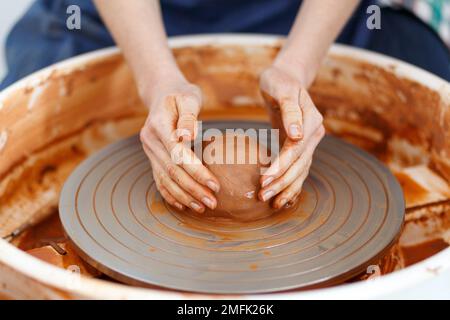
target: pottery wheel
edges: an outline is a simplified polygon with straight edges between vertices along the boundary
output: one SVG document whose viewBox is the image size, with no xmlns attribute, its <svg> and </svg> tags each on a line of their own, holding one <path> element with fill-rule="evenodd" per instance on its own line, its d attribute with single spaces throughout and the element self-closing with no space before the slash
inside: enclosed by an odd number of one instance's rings
<svg viewBox="0 0 450 320">
<path fill-rule="evenodd" d="M 403 194 L 397 182 L 387 168 L 369 154 L 336 138 L 326 137 L 318 147 L 309 176 L 305 183 L 299 204 L 287 212 L 250 223 L 234 223 L 224 220 L 209 220 L 197 215 L 178 212 L 163 202 L 153 180 L 151 167 L 136 136 L 108 146 L 85 161 L 71 174 L 63 189 L 60 201 L 60 215 L 65 230 L 82 257 L 95 267 L 111 277 L 125 283 L 147 286 L 155 285 L 178 290 L 209 293 L 263 293 L 337 283 L 364 272 L 367 266 L 376 262 L 396 240 L 402 225 L 404 216 Z M 254 122 L 209 122 L 203 127 L 228 128 L 266 128 L 266 124 Z"/>
</svg>

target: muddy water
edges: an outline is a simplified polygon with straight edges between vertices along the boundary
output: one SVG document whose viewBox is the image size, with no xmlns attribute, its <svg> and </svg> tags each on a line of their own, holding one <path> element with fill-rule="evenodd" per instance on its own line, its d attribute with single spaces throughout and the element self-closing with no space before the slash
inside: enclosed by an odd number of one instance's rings
<svg viewBox="0 0 450 320">
<path fill-rule="evenodd" d="M 21 249 L 26 251 L 48 245 L 48 243 L 53 242 L 57 243 L 59 242 L 63 242 L 67 240 L 65 236 L 63 228 L 58 215 L 55 211 L 55 213 L 34 227 L 28 229 L 18 238 L 15 241 L 16 246 Z"/>
<path fill-rule="evenodd" d="M 401 249 L 405 263 L 405 267 L 421 261 L 449 247 L 449 244 L 441 239 L 434 239 L 436 240 L 427 241 L 414 246 L 402 247 Z"/>
</svg>

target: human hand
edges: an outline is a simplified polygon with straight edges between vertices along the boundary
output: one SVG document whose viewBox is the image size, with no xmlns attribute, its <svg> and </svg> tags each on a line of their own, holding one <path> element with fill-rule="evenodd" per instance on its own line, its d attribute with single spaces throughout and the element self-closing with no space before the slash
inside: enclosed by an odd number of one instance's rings
<svg viewBox="0 0 450 320">
<path fill-rule="evenodd" d="M 168 77 L 168 81 L 162 80 L 148 90 L 141 93 L 144 102 L 150 109 L 148 117 L 140 133 L 140 138 L 145 152 L 151 162 L 155 183 L 162 196 L 169 204 L 182 210 L 188 207 L 200 213 L 204 212 L 206 206 L 212 209 L 216 208 L 217 202 L 213 192 L 219 191 L 219 183 L 212 173 L 205 167 L 188 145 L 182 142 L 195 140 L 197 132 L 197 117 L 201 107 L 201 92 L 198 87 L 188 82 L 181 76 Z"/>
<path fill-rule="evenodd" d="M 263 202 L 275 197 L 272 206 L 278 209 L 286 205 L 293 204 L 299 195 L 310 168 L 314 151 L 325 133 L 322 116 L 313 103 L 307 91 L 302 84 L 302 79 L 294 77 L 282 67 L 274 65 L 263 72 L 260 78 L 260 87 L 269 109 L 273 127 L 280 130 L 280 141 L 284 143 L 278 156 L 267 171 L 262 175 L 260 180 L 262 187 L 258 196 Z"/>
</svg>

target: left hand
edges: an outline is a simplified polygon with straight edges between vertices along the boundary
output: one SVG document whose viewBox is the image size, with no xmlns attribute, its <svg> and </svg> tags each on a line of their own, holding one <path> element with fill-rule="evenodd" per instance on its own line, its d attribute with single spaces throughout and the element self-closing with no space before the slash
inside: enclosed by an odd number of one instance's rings
<svg viewBox="0 0 450 320">
<path fill-rule="evenodd" d="M 284 142 L 279 155 L 266 172 L 262 175 L 260 180 L 262 187 L 258 196 L 263 201 L 267 201 L 275 197 L 272 206 L 277 209 L 294 203 L 299 195 L 310 168 L 314 151 L 324 135 L 323 118 L 311 99 L 307 91 L 302 84 L 302 80 L 291 75 L 288 69 L 274 65 L 263 72 L 260 78 L 260 88 L 269 107 L 273 127 L 280 129 L 280 140 Z"/>
</svg>

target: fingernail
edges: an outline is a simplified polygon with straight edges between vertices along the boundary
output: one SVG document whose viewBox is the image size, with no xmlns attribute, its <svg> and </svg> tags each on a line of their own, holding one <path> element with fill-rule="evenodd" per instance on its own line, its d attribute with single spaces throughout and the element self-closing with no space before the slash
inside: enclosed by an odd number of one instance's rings
<svg viewBox="0 0 450 320">
<path fill-rule="evenodd" d="M 274 177 L 269 177 L 267 178 L 263 181 L 262 186 L 263 188 L 270 184 L 274 179 Z"/>
<path fill-rule="evenodd" d="M 215 192 L 219 192 L 220 187 L 214 182 L 212 180 L 208 180 L 207 182 L 207 186 L 213 191 Z"/>
<path fill-rule="evenodd" d="M 287 205 L 283 206 L 287 209 L 291 207 L 292 207 L 295 202 L 296 201 L 291 201 L 293 200 L 289 201 L 288 203 L 285 204 Z"/>
<path fill-rule="evenodd" d="M 268 190 L 264 192 L 262 196 L 263 200 L 263 201 L 267 201 L 269 199 L 274 195 L 274 191 L 272 190 Z"/>
<path fill-rule="evenodd" d="M 214 209 L 216 205 L 215 201 L 214 201 L 211 199 L 207 197 L 203 197 L 202 200 L 203 203 L 211 209 Z"/>
<path fill-rule="evenodd" d="M 296 137 L 300 137 L 301 133 L 300 128 L 300 126 L 296 124 L 291 124 L 289 128 L 289 132 L 290 136 Z"/>
<path fill-rule="evenodd" d="M 281 200 L 280 198 L 279 205 L 280 209 L 282 207 L 286 205 L 284 204 L 286 204 L 288 200 L 286 198 L 282 198 Z"/>
<path fill-rule="evenodd" d="M 204 211 L 203 207 L 197 203 L 195 202 L 191 202 L 190 205 L 190 207 L 196 211 L 201 213 L 202 212 Z"/>
<path fill-rule="evenodd" d="M 191 132 L 187 129 L 177 129 L 177 134 L 178 138 L 184 137 L 189 138 L 191 138 Z"/>
<path fill-rule="evenodd" d="M 183 205 L 177 202 L 174 204 L 179 210 L 183 210 L 184 209 Z"/>
</svg>

